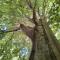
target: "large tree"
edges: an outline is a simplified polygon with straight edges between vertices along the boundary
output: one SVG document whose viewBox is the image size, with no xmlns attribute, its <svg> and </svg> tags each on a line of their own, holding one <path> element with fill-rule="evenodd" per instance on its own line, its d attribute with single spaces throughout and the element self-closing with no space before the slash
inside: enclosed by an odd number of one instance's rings
<svg viewBox="0 0 60 60">
<path fill-rule="evenodd" d="M 42 0 L 44 1 L 40 0 L 31 0 L 33 1 L 29 0 L 24 0 L 26 1 L 22 0 L 17 0 L 22 4 L 19 4 L 20 8 L 20 12 L 18 8 L 18 12 L 22 13 L 23 16 L 29 19 L 29 21 L 31 21 L 34 25 L 34 27 L 25 26 L 25 25 L 20 22 L 20 24 L 19 22 L 17 28 L 11 30 L 3 31 L 1 31 L 6 33 L 7 32 L 12 32 L 17 31 L 21 29 L 24 31 L 22 32 L 25 32 L 27 36 L 31 38 L 33 46 L 32 44 L 32 50 L 30 55 L 29 60 L 60 60 L 60 46 L 57 41 L 57 40 L 49 26 L 49 24 L 52 20 L 52 22 L 55 21 L 59 21 L 60 16 L 59 19 L 57 16 L 58 15 L 59 16 L 57 13 L 59 12 L 59 7 L 60 9 L 59 5 L 60 6 L 59 0 L 55 1 L 56 0 L 51 1 L 52 7 L 51 4 L 49 8 L 49 6 L 50 0 L 49 1 L 47 0 Z M 15 13 L 13 13 L 14 19 L 15 17 L 15 15 L 14 17 Z M 12 9 L 12 11 L 16 11 L 14 10 Z M 30 14 L 30 18 L 29 16 Z M 48 17 L 49 15 L 49 19 Z"/>
</svg>

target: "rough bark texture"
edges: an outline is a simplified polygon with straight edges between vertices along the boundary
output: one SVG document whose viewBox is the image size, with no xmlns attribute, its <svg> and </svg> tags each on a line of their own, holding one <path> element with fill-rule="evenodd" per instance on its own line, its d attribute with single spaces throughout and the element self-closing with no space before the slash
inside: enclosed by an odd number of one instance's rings
<svg viewBox="0 0 60 60">
<path fill-rule="evenodd" d="M 32 44 L 32 50 L 30 55 L 29 60 L 60 60 L 60 45 L 58 43 L 56 38 L 49 27 L 45 19 L 42 19 L 36 20 L 36 14 L 34 11 L 33 14 L 34 12 L 33 16 L 33 20 L 35 24 L 35 27 L 34 28 L 26 27 L 23 25 L 21 25 L 22 30 L 26 33 L 26 35 L 30 37 L 32 41 L 33 46 Z"/>
<path fill-rule="evenodd" d="M 51 32 L 49 32 L 49 25 L 48 28 L 46 22 L 44 22 L 41 20 L 40 20 L 38 25 L 34 28 L 36 28 L 35 35 L 35 39 L 34 37 L 35 41 L 35 50 L 34 48 L 35 52 L 34 55 L 34 59 L 31 58 L 31 60 L 60 60 L 60 54 L 59 49 L 58 49 L 56 44 L 57 42 L 55 44 L 55 39 L 54 41 L 55 37 L 52 37 Z"/>
<path fill-rule="evenodd" d="M 27 36 L 31 38 L 32 42 L 33 46 L 32 44 L 32 49 L 29 60 L 60 60 L 60 46 L 59 46 L 55 36 L 54 35 L 48 25 L 46 21 L 47 20 L 42 20 L 40 19 L 39 21 L 37 20 L 38 25 L 37 23 L 36 26 L 33 28 L 26 26 L 25 27 L 22 23 L 21 26 L 22 30 L 24 31 Z"/>
</svg>

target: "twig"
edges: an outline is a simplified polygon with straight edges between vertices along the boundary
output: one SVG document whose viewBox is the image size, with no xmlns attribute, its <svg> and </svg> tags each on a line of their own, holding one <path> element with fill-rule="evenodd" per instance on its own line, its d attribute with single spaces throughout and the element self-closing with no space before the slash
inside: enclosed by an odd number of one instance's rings
<svg viewBox="0 0 60 60">
<path fill-rule="evenodd" d="M 5 32 L 5 30 L 1 30 L 0 32 L 6 33 L 11 32 L 17 31 L 21 29 L 20 28 L 19 26 L 17 29 L 10 30 L 6 30 Z"/>
</svg>

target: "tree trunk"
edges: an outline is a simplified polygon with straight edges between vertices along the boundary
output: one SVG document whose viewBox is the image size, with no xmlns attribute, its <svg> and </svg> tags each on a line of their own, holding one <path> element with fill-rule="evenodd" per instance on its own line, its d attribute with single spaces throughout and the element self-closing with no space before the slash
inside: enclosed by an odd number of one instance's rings
<svg viewBox="0 0 60 60">
<path fill-rule="evenodd" d="M 33 44 L 31 54 L 29 60 L 60 60 L 60 49 L 56 40 L 56 39 L 53 34 L 45 20 L 44 21 L 40 19 L 38 24 L 35 26 L 34 39 L 35 43 L 34 41 Z M 37 21 L 38 21 L 38 20 L 37 19 Z"/>
</svg>

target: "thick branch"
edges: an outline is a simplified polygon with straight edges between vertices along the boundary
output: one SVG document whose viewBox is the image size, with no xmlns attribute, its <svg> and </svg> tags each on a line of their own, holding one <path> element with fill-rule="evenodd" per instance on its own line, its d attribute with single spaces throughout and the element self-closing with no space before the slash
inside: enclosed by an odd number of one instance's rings
<svg viewBox="0 0 60 60">
<path fill-rule="evenodd" d="M 24 26 L 26 25 L 21 24 L 20 26 L 22 30 L 29 38 L 33 39 L 34 27 Z"/>
</svg>

